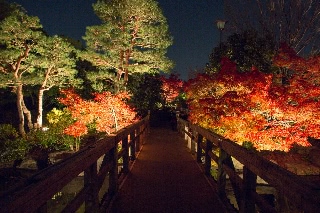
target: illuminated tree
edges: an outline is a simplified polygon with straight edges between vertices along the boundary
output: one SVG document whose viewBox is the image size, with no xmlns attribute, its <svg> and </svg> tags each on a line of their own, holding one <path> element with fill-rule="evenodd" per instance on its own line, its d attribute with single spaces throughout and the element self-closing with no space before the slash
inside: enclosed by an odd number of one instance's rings
<svg viewBox="0 0 320 213">
<path fill-rule="evenodd" d="M 100 75 L 106 75 L 106 79 L 118 82 L 123 77 L 126 83 L 129 75 L 135 73 L 157 73 L 161 71 L 167 71 L 172 67 L 172 63 L 166 56 L 166 50 L 172 43 L 172 39 L 169 34 L 167 22 L 160 9 L 157 2 L 153 0 L 99 0 L 93 7 L 95 12 L 102 22 L 101 25 L 87 27 L 85 38 L 87 45 L 87 51 L 83 56 L 95 65 L 109 72 L 101 72 Z M 116 78 L 110 77 L 110 72 L 116 73 Z"/>
<path fill-rule="evenodd" d="M 95 130 L 109 134 L 113 133 L 120 129 L 125 127 L 133 123 L 137 118 L 136 114 L 132 108 L 125 101 L 130 97 L 125 93 L 119 93 L 115 95 L 111 94 L 110 92 L 106 92 L 94 94 L 95 97 L 93 101 L 89 100 L 84 100 L 72 90 L 63 90 L 62 93 L 65 97 L 59 98 L 59 101 L 66 106 L 75 120 L 74 124 L 65 129 L 65 133 L 74 136 L 76 139 L 84 135 L 88 132 L 88 126 L 93 126 Z"/>
<path fill-rule="evenodd" d="M 80 80 L 76 78 L 77 71 L 75 68 L 75 49 L 71 45 L 63 39 L 57 36 L 48 37 L 40 41 L 42 48 L 38 50 L 38 56 L 40 59 L 40 63 L 36 65 L 37 71 L 37 78 L 34 78 L 37 82 L 34 83 L 40 85 L 38 96 L 38 105 L 37 128 L 42 127 L 42 122 L 43 100 L 44 91 L 48 91 L 53 87 L 63 88 L 64 87 L 68 87 L 71 85 L 75 86 L 80 84 Z"/>
<path fill-rule="evenodd" d="M 0 59 L 1 63 L 0 68 L 0 77 L 1 81 L 0 86 L 6 88 L 13 88 L 12 91 L 17 95 L 17 105 L 19 117 L 19 131 L 21 135 L 25 135 L 24 123 L 25 115 L 27 119 L 29 130 L 35 127 L 40 128 L 42 125 L 43 100 L 44 92 L 54 87 L 61 87 L 79 84 L 79 80 L 74 78 L 76 74 L 75 65 L 75 50 L 70 44 L 63 39 L 57 36 L 49 37 L 45 34 L 38 18 L 26 15 L 21 9 L 17 9 L 10 15 L 1 22 L 0 42 L 1 46 L 0 50 L 1 54 Z M 29 86 L 38 89 L 38 114 L 35 126 L 32 121 L 32 116 L 30 111 L 27 107 L 24 100 L 23 89 L 24 86 Z"/>
<path fill-rule="evenodd" d="M 25 136 L 25 131 L 24 127 L 25 121 L 25 115 L 28 122 L 28 126 L 31 130 L 33 126 L 30 112 L 26 106 L 24 101 L 23 90 L 23 86 L 28 84 L 33 80 L 31 76 L 35 71 L 35 64 L 38 62 L 37 53 L 38 44 L 40 40 L 44 39 L 44 36 L 40 22 L 38 18 L 29 16 L 19 10 L 15 10 L 12 14 L 3 20 L 0 25 L 0 75 L 0 86 L 6 88 L 11 87 L 13 92 L 16 94 L 16 101 L 19 118 L 19 133 Z"/>
<path fill-rule="evenodd" d="M 274 59 L 274 64 L 282 68 L 292 69 L 292 76 L 288 79 L 289 83 L 285 85 L 273 84 L 272 79 L 272 75 L 263 73 L 254 68 L 244 73 L 237 72 L 236 65 L 228 59 L 224 58 L 221 63 L 221 71 L 213 75 L 200 75 L 195 79 L 188 82 L 186 91 L 188 100 L 190 114 L 189 117 L 190 121 L 200 125 L 226 137 L 240 144 L 251 141 L 258 150 L 277 150 L 288 151 L 295 143 L 304 146 L 309 146 L 308 137 L 319 138 L 320 134 L 319 110 L 320 86 L 319 82 L 320 78 L 319 72 L 320 62 L 320 57 L 313 57 L 306 59 L 298 57 L 294 51 L 287 47 L 283 46 L 280 52 Z"/>
<path fill-rule="evenodd" d="M 171 74 L 169 77 L 169 78 L 162 76 L 161 80 L 162 82 L 162 86 L 163 94 L 166 104 L 170 106 L 170 105 L 174 104 L 173 103 L 182 91 L 184 82 L 178 78 L 180 77 L 176 74 Z"/>
</svg>

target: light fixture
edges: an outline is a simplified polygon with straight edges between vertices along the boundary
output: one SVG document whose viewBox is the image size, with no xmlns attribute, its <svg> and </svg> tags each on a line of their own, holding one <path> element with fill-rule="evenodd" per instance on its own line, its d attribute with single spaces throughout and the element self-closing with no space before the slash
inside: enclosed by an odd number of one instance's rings
<svg viewBox="0 0 320 213">
<path fill-rule="evenodd" d="M 224 20 L 218 20 L 216 21 L 217 25 L 217 28 L 222 31 L 223 29 L 224 31 L 225 24 L 228 22 Z"/>
<path fill-rule="evenodd" d="M 220 48 L 220 52 L 222 49 L 221 43 L 222 41 L 222 31 L 224 30 L 225 26 L 225 24 L 228 22 L 224 20 L 217 20 L 216 23 L 217 23 L 217 27 L 220 31 L 220 40 L 219 44 Z"/>
</svg>

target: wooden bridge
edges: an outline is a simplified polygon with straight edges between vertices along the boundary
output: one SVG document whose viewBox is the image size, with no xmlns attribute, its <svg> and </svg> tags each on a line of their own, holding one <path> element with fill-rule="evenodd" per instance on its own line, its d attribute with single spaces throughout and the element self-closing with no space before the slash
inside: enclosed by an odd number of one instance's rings
<svg viewBox="0 0 320 213">
<path fill-rule="evenodd" d="M 82 186 L 67 203 L 63 203 L 60 212 L 184 212 L 243 212 L 247 213 L 256 212 L 317 212 L 320 208 L 320 184 L 296 175 L 268 161 L 251 151 L 202 128 L 190 124 L 182 119 L 178 119 L 178 131 L 174 131 L 169 128 L 149 128 L 149 117 L 124 129 L 109 137 L 94 139 L 90 145 L 68 158 L 45 169 L 13 188 L 0 194 L 0 212 L 52 212 L 52 199 L 58 196 L 71 182 L 80 177 Z"/>
</svg>

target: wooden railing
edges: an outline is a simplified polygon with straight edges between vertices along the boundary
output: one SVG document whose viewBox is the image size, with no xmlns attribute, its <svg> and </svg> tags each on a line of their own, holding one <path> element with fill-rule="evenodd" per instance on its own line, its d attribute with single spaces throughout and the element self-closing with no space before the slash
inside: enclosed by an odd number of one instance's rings
<svg viewBox="0 0 320 213">
<path fill-rule="evenodd" d="M 74 212 L 84 204 L 85 212 L 103 212 L 108 206 L 112 198 L 116 194 L 119 185 L 129 170 L 130 162 L 135 159 L 137 153 L 141 148 L 148 130 L 149 122 L 149 115 L 147 117 L 138 122 L 119 131 L 113 135 L 94 141 L 88 146 L 68 158 L 57 163 L 39 172 L 10 190 L 0 194 L 0 212 L 6 213 L 37 212 L 47 212 L 47 202 L 65 186 L 81 174 L 84 175 L 83 187 L 77 194 L 72 201 L 67 204 L 62 211 L 67 213 Z M 99 192 L 103 183 L 107 179 L 108 181 L 108 189 L 103 194 L 102 198 L 99 200 Z M 118 162 L 122 157 L 122 163 L 121 170 Z M 103 159 L 100 166 L 99 159 Z"/>
<path fill-rule="evenodd" d="M 219 196 L 227 206 L 230 212 L 241 212 L 245 213 L 262 212 L 319 212 L 320 206 L 320 183 L 315 183 L 308 181 L 304 178 L 288 171 L 257 154 L 255 151 L 249 150 L 208 130 L 192 124 L 178 117 L 178 131 L 187 139 L 188 146 L 195 155 L 198 163 L 202 165 L 203 170 L 214 187 Z M 270 202 L 263 193 L 258 194 L 258 187 L 262 185 L 273 189 L 275 198 Z M 228 196 L 227 187 L 227 183 L 231 183 L 235 202 L 231 202 L 230 196 Z M 235 162 L 240 165 L 241 169 L 235 168 Z"/>
</svg>

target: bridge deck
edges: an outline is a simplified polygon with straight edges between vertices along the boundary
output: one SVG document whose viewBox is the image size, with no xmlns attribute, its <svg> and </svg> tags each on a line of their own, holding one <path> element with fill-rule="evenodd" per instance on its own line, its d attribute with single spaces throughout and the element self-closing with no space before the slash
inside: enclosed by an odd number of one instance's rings
<svg viewBox="0 0 320 213">
<path fill-rule="evenodd" d="M 108 211 L 113 212 L 157 212 L 162 213 L 179 212 L 183 213 L 196 212 L 224 212 L 221 207 L 221 203 L 204 175 L 186 146 L 185 142 L 177 133 L 168 128 L 151 128 L 147 141 L 144 145 L 142 151 L 134 164 L 132 169 L 124 182 L 120 187 L 119 192 Z"/>
</svg>

